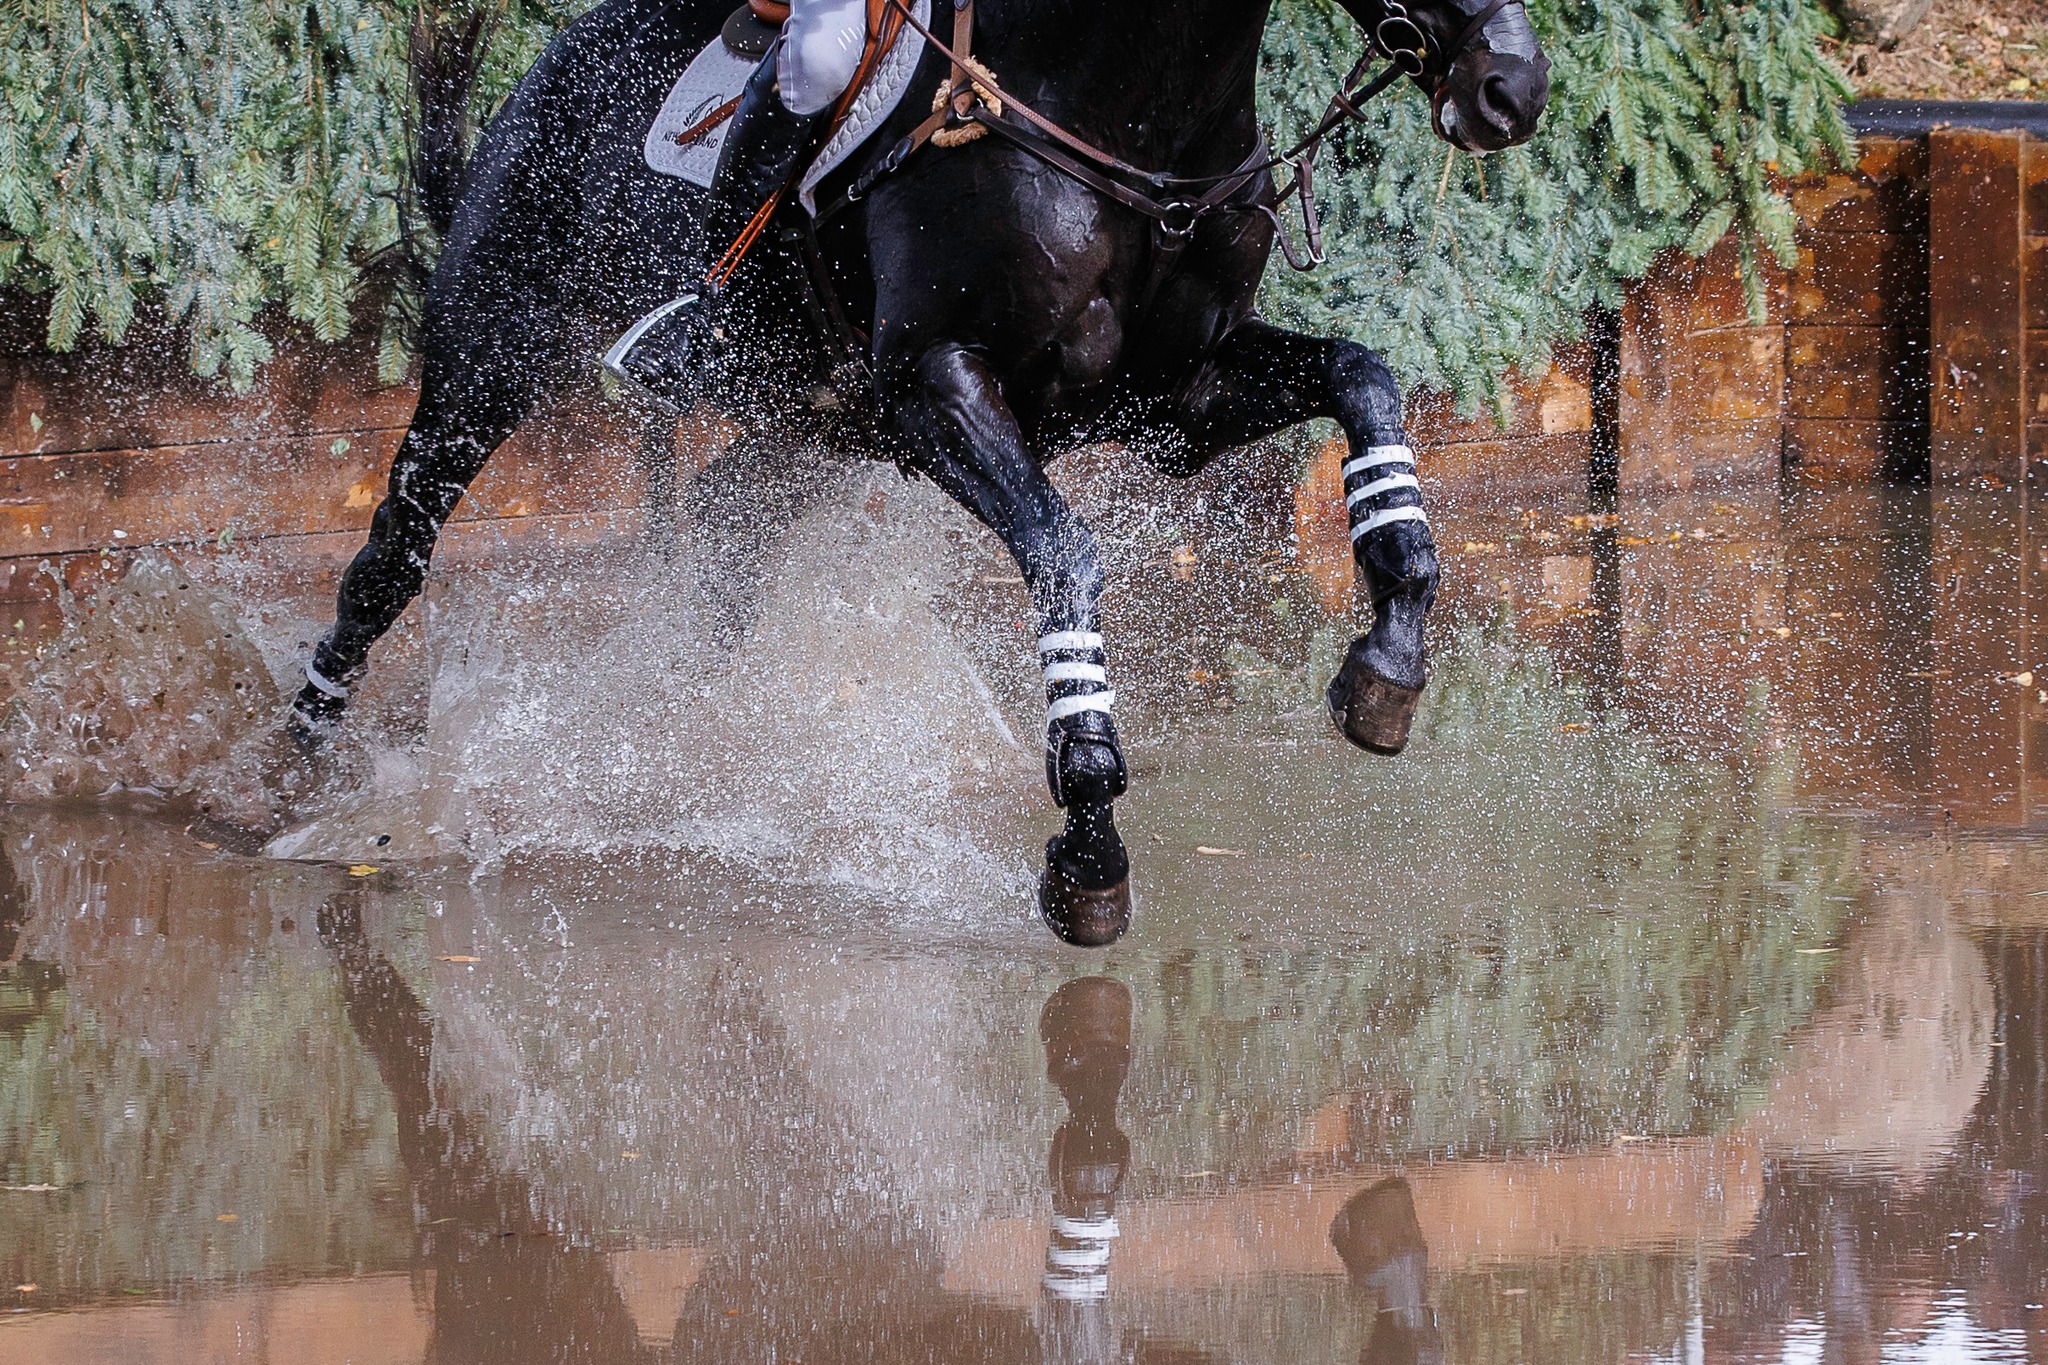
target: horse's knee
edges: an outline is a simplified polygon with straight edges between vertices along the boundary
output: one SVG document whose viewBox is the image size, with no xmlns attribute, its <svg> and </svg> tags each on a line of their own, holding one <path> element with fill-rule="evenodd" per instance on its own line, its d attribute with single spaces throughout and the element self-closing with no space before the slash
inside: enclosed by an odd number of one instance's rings
<svg viewBox="0 0 2048 1365">
<path fill-rule="evenodd" d="M 1339 342 L 1331 358 L 1331 387 L 1343 424 L 1351 431 L 1365 433 L 1376 440 L 1382 438 L 1399 439 L 1402 429 L 1401 394 L 1393 373 L 1380 355 L 1354 342 Z"/>
</svg>

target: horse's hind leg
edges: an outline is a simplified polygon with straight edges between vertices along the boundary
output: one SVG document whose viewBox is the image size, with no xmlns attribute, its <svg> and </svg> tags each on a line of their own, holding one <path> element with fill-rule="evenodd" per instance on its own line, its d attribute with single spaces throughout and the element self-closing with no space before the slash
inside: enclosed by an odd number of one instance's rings
<svg viewBox="0 0 2048 1365">
<path fill-rule="evenodd" d="M 531 364 L 521 364 L 501 343 L 498 357 L 461 364 L 429 355 L 423 367 L 420 398 L 411 424 L 392 464 L 386 496 L 374 515 L 368 539 L 344 573 L 338 594 L 335 625 L 315 649 L 307 668 L 307 682 L 293 703 L 295 729 L 316 734 L 336 717 L 367 668 L 368 651 L 421 592 L 437 536 L 487 459 L 527 414 L 539 395 L 541 380 Z"/>
<path fill-rule="evenodd" d="M 1399 389 L 1381 357 L 1354 343 L 1309 337 L 1252 321 L 1230 333 L 1209 363 L 1183 387 L 1174 423 L 1198 453 L 1193 468 L 1211 454 L 1315 417 L 1335 418 L 1346 429 L 1350 450 L 1342 472 L 1354 558 L 1376 613 L 1371 630 L 1353 643 L 1327 694 L 1332 717 L 1348 739 L 1373 752 L 1396 755 L 1405 745 L 1427 674 L 1422 626 L 1436 594 L 1440 571 L 1401 414 Z"/>
</svg>

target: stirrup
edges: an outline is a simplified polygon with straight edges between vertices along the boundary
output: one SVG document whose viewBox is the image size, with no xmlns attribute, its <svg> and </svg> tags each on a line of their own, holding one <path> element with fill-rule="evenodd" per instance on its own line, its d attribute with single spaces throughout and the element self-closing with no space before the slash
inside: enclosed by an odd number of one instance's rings
<svg viewBox="0 0 2048 1365">
<path fill-rule="evenodd" d="M 628 355 L 648 331 L 668 316 L 680 309 L 700 301 L 701 295 L 693 291 L 679 296 L 649 312 L 629 327 L 602 356 L 601 362 L 606 370 L 622 381 L 639 385 L 638 378 L 625 369 L 624 363 Z"/>
</svg>

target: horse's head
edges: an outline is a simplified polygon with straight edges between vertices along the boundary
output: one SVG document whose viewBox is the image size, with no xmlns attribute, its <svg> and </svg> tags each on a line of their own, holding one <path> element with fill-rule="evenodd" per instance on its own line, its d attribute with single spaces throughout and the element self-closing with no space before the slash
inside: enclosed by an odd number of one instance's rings
<svg viewBox="0 0 2048 1365">
<path fill-rule="evenodd" d="M 1522 143 L 1533 135 L 1549 97 L 1549 61 L 1542 51 L 1521 0 L 1341 0 L 1369 34 L 1375 50 L 1399 66 L 1431 95 L 1433 127 L 1446 142 L 1477 154 Z"/>
</svg>

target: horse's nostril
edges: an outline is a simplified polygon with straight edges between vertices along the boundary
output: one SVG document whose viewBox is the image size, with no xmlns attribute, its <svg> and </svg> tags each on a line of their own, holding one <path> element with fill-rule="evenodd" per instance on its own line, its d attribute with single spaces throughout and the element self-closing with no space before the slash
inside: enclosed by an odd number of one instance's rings
<svg viewBox="0 0 2048 1365">
<path fill-rule="evenodd" d="M 1473 113 L 1497 135 L 1509 141 L 1518 141 L 1532 134 L 1547 102 L 1549 90 L 1548 63 L 1539 59 L 1533 62 L 1507 55 L 1495 55 L 1472 93 Z"/>
<path fill-rule="evenodd" d="M 1506 76 L 1497 73 L 1485 78 L 1478 91 L 1476 101 L 1481 116 L 1502 134 L 1513 135 L 1520 121 L 1520 106 L 1511 82 Z"/>
</svg>

